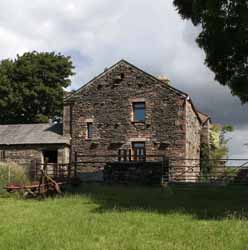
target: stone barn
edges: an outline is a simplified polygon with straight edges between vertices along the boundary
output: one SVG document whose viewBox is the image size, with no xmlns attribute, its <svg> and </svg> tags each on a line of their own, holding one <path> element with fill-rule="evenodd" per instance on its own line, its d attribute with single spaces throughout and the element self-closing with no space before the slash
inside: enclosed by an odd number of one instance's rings
<svg viewBox="0 0 248 250">
<path fill-rule="evenodd" d="M 208 116 L 197 111 L 189 95 L 171 86 L 169 81 L 165 78 L 157 78 L 147 73 L 133 65 L 123 60 L 117 63 L 65 98 L 64 107 L 63 130 L 64 136 L 71 137 L 71 155 L 73 156 L 75 152 L 86 155 L 110 155 L 117 154 L 117 150 L 127 150 L 133 154 L 132 160 L 136 160 L 137 156 L 152 155 L 164 155 L 170 158 L 195 159 L 200 159 L 200 148 L 201 142 L 208 143 L 209 131 L 209 124 L 210 120 Z M 183 171 L 187 170 L 187 165 L 194 165 L 192 173 L 196 175 L 200 173 L 199 161 L 194 163 L 188 163 L 184 161 L 178 164 L 185 166 Z M 188 178 L 184 173 L 184 180 Z"/>
<path fill-rule="evenodd" d="M 17 125 L 0 125 L 0 160 L 8 161 L 12 161 L 22 165 L 30 165 L 32 160 L 43 163 L 46 157 L 49 163 L 69 163 L 70 151 L 70 139 L 62 135 L 62 124 L 19 124 Z"/>
</svg>

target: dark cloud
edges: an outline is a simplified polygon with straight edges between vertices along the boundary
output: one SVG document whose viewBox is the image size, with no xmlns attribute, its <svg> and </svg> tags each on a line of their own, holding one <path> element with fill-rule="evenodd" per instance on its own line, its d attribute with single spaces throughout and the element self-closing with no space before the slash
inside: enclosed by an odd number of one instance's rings
<svg viewBox="0 0 248 250">
<path fill-rule="evenodd" d="M 174 86 L 188 93 L 192 98 L 198 109 L 209 114 L 215 122 L 234 125 L 237 130 L 232 135 L 233 139 L 230 143 L 230 155 L 246 156 L 246 149 L 242 146 L 248 139 L 246 135 L 248 118 L 247 113 L 247 105 L 242 106 L 237 98 L 232 96 L 229 90 L 214 81 L 214 76 L 204 64 L 204 52 L 198 48 L 195 40 L 200 31 L 200 27 L 195 27 L 189 22 L 182 20 L 175 10 L 171 1 L 157 0 L 155 4 L 148 0 L 127 0 L 123 1 L 109 0 L 75 0 L 71 1 L 61 0 L 35 0 L 31 1 L 21 0 L 1 0 L 0 5 L 1 12 L 0 17 L 0 58 L 13 57 L 18 53 L 33 50 L 59 51 L 67 55 L 71 55 L 76 66 L 76 75 L 73 79 L 72 89 L 77 88 L 116 62 L 123 58 L 154 75 L 164 75 L 168 77 Z"/>
</svg>

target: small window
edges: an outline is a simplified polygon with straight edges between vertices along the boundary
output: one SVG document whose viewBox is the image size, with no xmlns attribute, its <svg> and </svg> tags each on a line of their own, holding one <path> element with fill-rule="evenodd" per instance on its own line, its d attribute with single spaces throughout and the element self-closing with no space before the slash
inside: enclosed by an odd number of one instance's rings
<svg viewBox="0 0 248 250">
<path fill-rule="evenodd" d="M 93 123 L 87 123 L 87 139 L 92 139 L 93 137 Z"/>
<path fill-rule="evenodd" d="M 144 122 L 145 120 L 145 103 L 143 102 L 137 102 L 133 103 L 133 120 L 139 122 Z"/>
</svg>

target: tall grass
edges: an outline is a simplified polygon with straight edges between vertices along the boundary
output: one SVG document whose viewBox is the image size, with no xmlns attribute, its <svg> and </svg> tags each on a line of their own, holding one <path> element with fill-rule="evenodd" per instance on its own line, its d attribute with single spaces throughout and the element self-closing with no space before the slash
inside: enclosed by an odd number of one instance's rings
<svg viewBox="0 0 248 250">
<path fill-rule="evenodd" d="M 4 193 L 4 188 L 7 184 L 12 183 L 18 185 L 19 185 L 29 182 L 28 177 L 25 172 L 25 168 L 16 164 L 16 163 L 4 162 L 0 162 L 0 195 Z"/>
</svg>

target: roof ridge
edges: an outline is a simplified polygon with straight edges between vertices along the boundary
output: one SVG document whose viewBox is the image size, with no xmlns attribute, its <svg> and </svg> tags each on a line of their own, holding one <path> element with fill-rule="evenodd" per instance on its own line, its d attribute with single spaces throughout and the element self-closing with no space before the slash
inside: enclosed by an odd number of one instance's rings
<svg viewBox="0 0 248 250">
<path fill-rule="evenodd" d="M 20 123 L 16 124 L 0 124 L 0 126 L 14 126 L 29 125 L 33 125 L 31 126 L 38 125 L 50 125 L 63 124 L 61 123 L 27 123 L 21 124 L 23 123 Z"/>
</svg>

